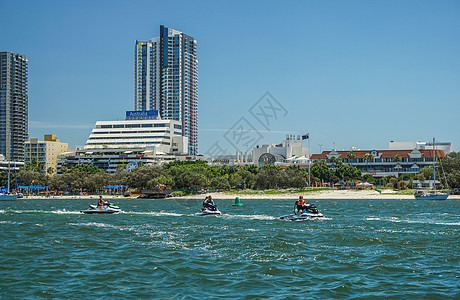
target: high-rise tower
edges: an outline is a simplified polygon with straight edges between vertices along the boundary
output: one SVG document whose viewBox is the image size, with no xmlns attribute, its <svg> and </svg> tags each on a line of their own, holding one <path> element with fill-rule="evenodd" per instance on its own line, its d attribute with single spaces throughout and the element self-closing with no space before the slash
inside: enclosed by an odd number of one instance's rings
<svg viewBox="0 0 460 300">
<path fill-rule="evenodd" d="M 162 119 L 175 120 L 181 121 L 183 135 L 188 138 L 189 148 L 189 154 L 196 155 L 198 147 L 198 64 L 196 50 L 197 43 L 194 38 L 176 30 L 160 25 L 160 36 L 147 41 L 136 41 L 135 50 L 135 110 L 158 110 Z"/>
<path fill-rule="evenodd" d="M 14 158 L 17 161 L 24 161 L 24 143 L 28 138 L 28 115 L 27 74 L 27 60 L 25 55 L 6 52 L 0 52 L 0 152 L 9 160 L 13 148 Z"/>
</svg>

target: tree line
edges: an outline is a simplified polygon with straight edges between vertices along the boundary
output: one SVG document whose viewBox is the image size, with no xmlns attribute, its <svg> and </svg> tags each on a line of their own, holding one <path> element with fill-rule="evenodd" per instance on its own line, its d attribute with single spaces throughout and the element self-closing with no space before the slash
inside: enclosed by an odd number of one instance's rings
<svg viewBox="0 0 460 300">
<path fill-rule="evenodd" d="M 362 175 L 360 170 L 353 166 L 332 160 L 334 168 L 329 168 L 325 161 L 318 161 L 312 164 L 309 177 L 308 171 L 296 166 L 291 166 L 284 168 L 271 164 L 258 167 L 254 165 L 217 167 L 208 165 L 205 161 L 174 161 L 161 166 L 140 166 L 130 171 L 120 169 L 111 175 L 90 164 L 82 164 L 70 169 L 65 169 L 64 174 L 52 176 L 48 174 L 43 174 L 29 165 L 27 165 L 17 172 L 17 184 L 24 186 L 34 185 L 41 186 L 48 186 L 52 190 L 72 192 L 100 192 L 108 185 L 120 185 L 139 190 L 161 186 L 175 190 L 196 190 L 206 188 L 212 188 L 221 190 L 240 189 L 268 189 L 291 188 L 303 188 L 308 186 L 309 178 L 312 186 L 324 183 L 337 183 L 341 181 L 349 183 L 359 180 L 376 184 L 377 180 L 368 174 Z M 460 153 L 452 152 L 438 163 L 437 170 L 442 170 L 450 188 L 460 188 Z M 422 181 L 432 179 L 433 175 L 433 167 L 423 168 L 418 174 L 401 174 L 399 178 L 385 178 L 379 182 L 394 188 L 399 181 L 404 180 L 408 181 L 417 179 Z M 7 186 L 7 174 L 4 170 L 0 175 L 0 186 Z M 16 181 L 12 173 L 10 182 L 12 189 L 16 189 Z"/>
</svg>

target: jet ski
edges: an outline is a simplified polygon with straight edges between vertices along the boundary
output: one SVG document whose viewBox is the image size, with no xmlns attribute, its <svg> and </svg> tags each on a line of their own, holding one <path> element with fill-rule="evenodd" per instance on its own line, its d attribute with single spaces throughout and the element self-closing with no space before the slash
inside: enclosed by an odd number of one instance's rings
<svg viewBox="0 0 460 300">
<path fill-rule="evenodd" d="M 118 206 L 111 204 L 107 204 L 109 205 L 104 205 L 100 211 L 97 205 L 89 205 L 89 208 L 85 210 L 81 210 L 80 212 L 82 213 L 89 214 L 110 214 L 117 213 L 121 212 L 121 210 Z"/>
<path fill-rule="evenodd" d="M 211 205 L 207 205 L 203 211 L 198 213 L 195 213 L 195 216 L 215 215 L 220 215 L 221 213 L 216 206 Z"/>
<path fill-rule="evenodd" d="M 310 219 L 317 219 L 322 218 L 324 217 L 322 213 L 320 213 L 316 207 L 316 206 L 309 204 L 307 204 L 307 205 L 303 207 L 302 214 L 298 215 L 297 216 L 298 212 L 297 209 L 294 210 L 295 214 L 293 214 L 282 216 L 279 218 L 283 220 L 298 221 Z"/>
</svg>

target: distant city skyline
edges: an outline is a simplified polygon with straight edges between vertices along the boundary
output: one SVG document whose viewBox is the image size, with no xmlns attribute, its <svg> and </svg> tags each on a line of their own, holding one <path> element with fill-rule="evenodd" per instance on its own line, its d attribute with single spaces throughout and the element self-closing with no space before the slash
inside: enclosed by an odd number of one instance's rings
<svg viewBox="0 0 460 300">
<path fill-rule="evenodd" d="M 386 149 L 390 141 L 429 141 L 434 137 L 441 142 L 452 142 L 454 151 L 460 151 L 458 116 L 460 109 L 460 41 L 458 37 L 460 6 L 459 1 L 328 1 L 294 1 L 287 3 L 252 1 L 215 2 L 211 1 L 166 3 L 159 1 L 135 1 L 136 5 L 125 1 L 82 1 L 76 2 L 40 1 L 2 1 L 2 9 L 7 12 L 0 20 L 3 30 L 0 42 L 0 51 L 25 54 L 29 62 L 29 137 L 38 137 L 54 133 L 71 146 L 84 145 L 96 120 L 124 120 L 124 111 L 131 110 L 133 103 L 133 43 L 137 40 L 161 35 L 158 28 L 162 24 L 193 36 L 199 43 L 199 153 L 206 153 L 216 142 L 230 154 L 236 153 L 235 144 L 229 143 L 229 135 L 243 124 L 250 124 L 258 133 L 259 144 L 279 143 L 287 134 L 303 135 L 310 132 L 311 153 L 329 149 Z M 286 111 L 265 127 L 251 110 L 268 91 Z"/>
</svg>

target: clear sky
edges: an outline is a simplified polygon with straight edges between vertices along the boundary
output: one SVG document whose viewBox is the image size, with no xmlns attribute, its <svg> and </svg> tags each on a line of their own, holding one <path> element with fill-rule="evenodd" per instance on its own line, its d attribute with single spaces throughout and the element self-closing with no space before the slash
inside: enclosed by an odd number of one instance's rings
<svg viewBox="0 0 460 300">
<path fill-rule="evenodd" d="M 198 42 L 199 78 L 199 153 L 206 153 L 216 141 L 230 153 L 236 152 L 225 138 L 226 132 L 244 118 L 258 133 L 258 143 L 279 143 L 288 134 L 310 134 L 312 153 L 331 148 L 388 149 L 388 141 L 428 141 L 435 137 L 440 141 L 452 141 L 455 151 L 460 151 L 460 1 L 390 1 L 136 1 L 48 1 L 0 0 L 0 50 L 25 54 L 29 62 L 29 136 L 43 138 L 44 134 L 53 133 L 72 146 L 84 145 L 96 120 L 124 120 L 125 110 L 134 110 L 134 46 L 136 40 L 147 40 L 158 35 L 161 24 L 193 36 Z M 268 91 L 285 110 L 266 127 L 262 126 L 249 110 Z"/>
</svg>

